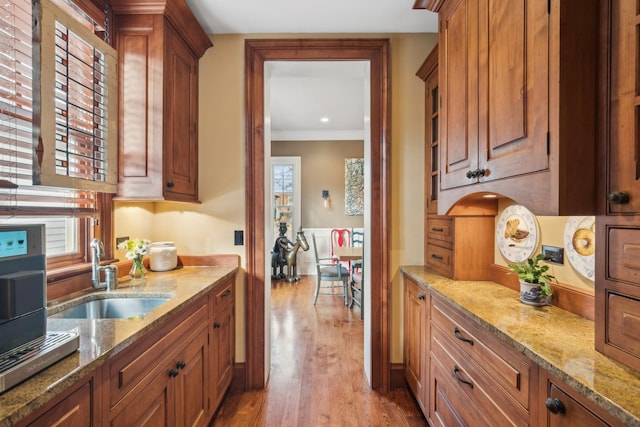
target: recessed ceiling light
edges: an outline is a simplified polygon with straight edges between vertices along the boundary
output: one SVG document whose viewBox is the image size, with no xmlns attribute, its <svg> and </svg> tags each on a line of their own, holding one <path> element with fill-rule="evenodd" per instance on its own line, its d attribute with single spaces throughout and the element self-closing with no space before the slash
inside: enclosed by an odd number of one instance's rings
<svg viewBox="0 0 640 427">
<path fill-rule="evenodd" d="M 329 118 L 327 117 L 323 117 L 319 120 L 324 123 L 328 123 L 329 122 Z"/>
</svg>

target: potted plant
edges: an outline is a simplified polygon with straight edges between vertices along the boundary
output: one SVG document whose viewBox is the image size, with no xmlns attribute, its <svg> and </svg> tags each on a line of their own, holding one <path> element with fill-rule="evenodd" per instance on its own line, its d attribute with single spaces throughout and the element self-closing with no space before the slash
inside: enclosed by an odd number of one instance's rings
<svg viewBox="0 0 640 427">
<path fill-rule="evenodd" d="M 528 260 L 509 264 L 509 268 L 514 272 L 517 273 L 520 280 L 520 298 L 522 303 L 537 306 L 547 305 L 548 297 L 552 296 L 551 282 L 555 281 L 555 277 L 547 272 L 550 267 L 544 264 L 538 264 L 545 259 L 543 254 L 538 254 L 536 257 L 527 259 Z"/>
</svg>

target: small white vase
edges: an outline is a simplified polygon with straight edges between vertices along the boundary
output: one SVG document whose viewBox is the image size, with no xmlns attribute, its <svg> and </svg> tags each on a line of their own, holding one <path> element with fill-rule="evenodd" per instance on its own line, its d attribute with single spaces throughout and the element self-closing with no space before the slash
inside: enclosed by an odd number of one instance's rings
<svg viewBox="0 0 640 427">
<path fill-rule="evenodd" d="M 548 304 L 548 297 L 543 295 L 542 294 L 542 290 L 540 285 L 536 283 L 530 283 L 520 280 L 520 301 L 524 304 L 535 306 L 543 306 Z"/>
</svg>

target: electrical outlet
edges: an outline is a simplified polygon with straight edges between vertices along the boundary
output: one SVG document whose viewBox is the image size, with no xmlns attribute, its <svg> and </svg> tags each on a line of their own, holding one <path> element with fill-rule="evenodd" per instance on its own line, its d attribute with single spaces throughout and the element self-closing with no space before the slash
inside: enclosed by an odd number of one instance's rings
<svg viewBox="0 0 640 427">
<path fill-rule="evenodd" d="M 121 243 L 126 241 L 129 240 L 129 236 L 124 236 L 122 237 L 117 237 L 116 240 L 116 247 L 121 244 Z"/>
<path fill-rule="evenodd" d="M 562 248 L 544 245 L 542 245 L 542 253 L 547 261 L 558 264 L 564 264 L 564 249 Z"/>
<path fill-rule="evenodd" d="M 234 245 L 238 246 L 244 244 L 243 239 L 243 230 L 235 230 L 234 233 Z"/>
</svg>

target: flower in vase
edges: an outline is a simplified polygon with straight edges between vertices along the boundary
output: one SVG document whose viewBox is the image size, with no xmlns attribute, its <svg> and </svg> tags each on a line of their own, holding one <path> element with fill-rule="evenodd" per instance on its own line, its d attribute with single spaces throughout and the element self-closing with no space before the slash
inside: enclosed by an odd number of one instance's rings
<svg viewBox="0 0 640 427">
<path fill-rule="evenodd" d="M 150 241 L 146 239 L 131 239 L 120 243 L 117 249 L 126 250 L 125 257 L 129 260 L 133 260 L 132 273 L 137 271 L 140 276 L 143 278 L 146 272 L 143 265 L 143 257 L 149 254 Z"/>
</svg>

